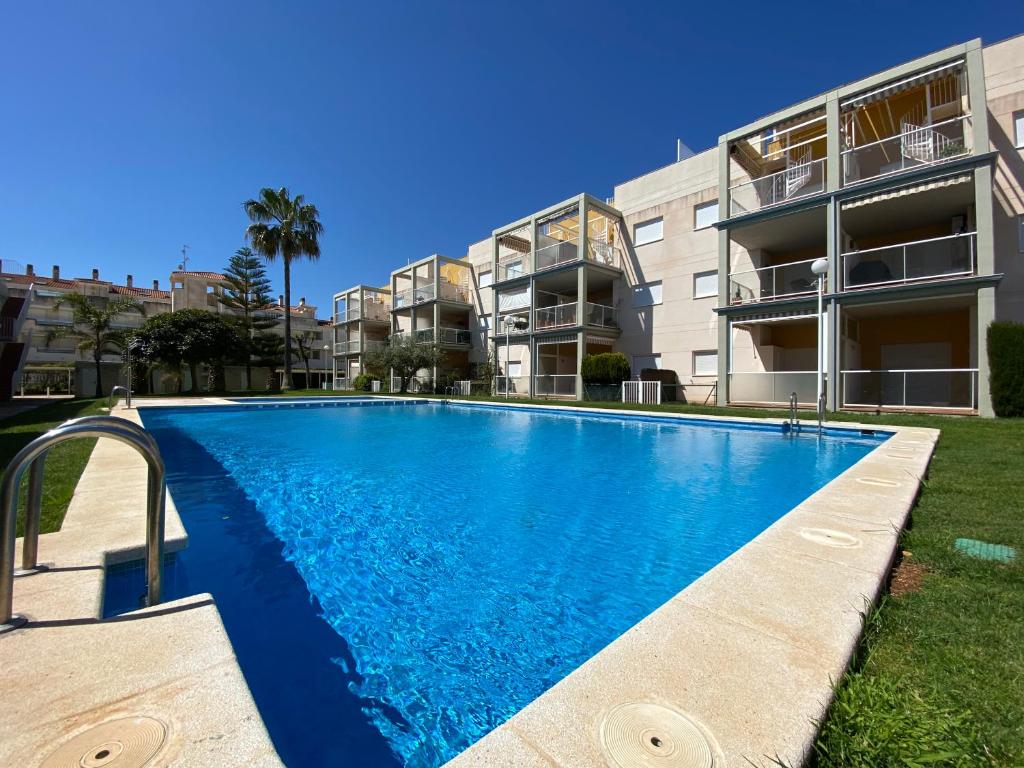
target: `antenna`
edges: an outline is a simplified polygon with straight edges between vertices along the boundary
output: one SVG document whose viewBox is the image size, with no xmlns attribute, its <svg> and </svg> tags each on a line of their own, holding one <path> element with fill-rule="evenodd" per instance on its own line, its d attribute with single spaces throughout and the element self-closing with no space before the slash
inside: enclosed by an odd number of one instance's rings
<svg viewBox="0 0 1024 768">
<path fill-rule="evenodd" d="M 182 257 L 182 262 L 178 266 L 178 271 L 187 271 L 187 264 L 189 260 L 187 253 L 190 248 L 191 247 L 187 245 L 183 245 L 181 249 Z"/>
</svg>

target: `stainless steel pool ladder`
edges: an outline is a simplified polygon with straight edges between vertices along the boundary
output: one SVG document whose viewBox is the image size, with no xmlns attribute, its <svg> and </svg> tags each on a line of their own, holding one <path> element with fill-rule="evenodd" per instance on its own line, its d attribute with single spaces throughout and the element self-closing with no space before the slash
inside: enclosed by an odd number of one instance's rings
<svg viewBox="0 0 1024 768">
<path fill-rule="evenodd" d="M 10 462 L 0 481 L 0 634 L 26 624 L 26 618 L 13 614 L 13 582 L 15 577 L 29 576 L 43 570 L 37 563 L 44 467 L 47 452 L 56 445 L 80 438 L 111 438 L 131 446 L 145 458 L 148 468 L 146 537 L 147 585 L 146 606 L 160 603 L 165 524 L 165 469 L 155 439 L 142 427 L 123 418 L 102 415 L 83 417 L 67 421 L 35 439 L 21 449 Z M 27 467 L 29 471 L 28 494 L 25 507 L 25 525 L 21 568 L 15 570 L 17 508 L 20 484 Z"/>
<path fill-rule="evenodd" d="M 454 386 L 447 386 L 444 390 L 444 402 L 447 404 L 450 398 L 454 396 Z"/>
<path fill-rule="evenodd" d="M 117 392 L 123 392 L 126 397 L 126 407 L 131 408 L 131 397 L 132 393 L 130 388 L 120 385 L 116 385 L 112 387 L 108 400 L 108 412 L 112 410 L 114 397 Z"/>
<path fill-rule="evenodd" d="M 826 397 L 824 391 L 818 396 L 817 409 L 818 435 L 820 436 L 822 432 L 824 418 L 826 410 Z"/>
<path fill-rule="evenodd" d="M 790 432 L 799 431 L 798 408 L 798 397 L 795 391 L 791 393 L 789 401 L 789 419 L 788 421 Z"/>
</svg>

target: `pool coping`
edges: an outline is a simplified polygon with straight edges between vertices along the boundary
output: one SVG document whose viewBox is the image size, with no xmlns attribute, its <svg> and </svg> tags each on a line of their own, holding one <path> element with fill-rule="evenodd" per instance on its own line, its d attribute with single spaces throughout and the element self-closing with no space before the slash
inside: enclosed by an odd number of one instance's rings
<svg viewBox="0 0 1024 768">
<path fill-rule="evenodd" d="M 861 636 L 863 615 L 883 590 L 904 527 L 940 435 L 936 429 L 826 422 L 828 431 L 890 433 L 890 438 L 634 626 L 509 719 L 447 763 L 454 768 L 485 765 L 564 766 L 614 765 L 601 738 L 607 715 L 619 705 L 637 701 L 654 703 L 688 717 L 708 740 L 717 766 L 773 765 L 775 760 L 798 766 L 810 754 L 819 723 L 831 701 L 833 684 L 845 670 Z M 186 632 L 198 653 L 215 656 L 224 668 L 222 687 L 195 684 L 190 708 L 218 713 L 224 754 L 241 744 L 245 765 L 280 765 L 241 673 L 211 596 L 201 595 L 159 607 L 192 609 L 164 620 L 161 632 Z M 633 417 L 683 423 L 708 422 L 780 426 L 785 420 L 548 405 L 451 400 L 455 404 L 479 407 Z M 204 734 L 210 725 L 185 710 L 166 715 L 187 732 L 174 764 L 236 765 L 244 761 L 210 762 L 210 755 L 194 749 L 192 726 Z M 140 407 L 301 407 L 291 404 L 241 403 L 221 397 L 137 399 Z M 81 494 L 95 516 L 113 507 L 79 482 L 72 505 Z M 137 547 L 115 545 L 118 555 L 103 554 L 103 566 L 141 550 L 141 523 Z M 90 571 L 89 593 L 98 617 L 103 579 Z M 109 454 L 102 440 L 88 462 L 83 480 L 97 461 L 109 470 Z M 359 399 L 443 405 L 439 400 L 370 396 Z M 33 611 L 34 595 L 16 593 L 16 610 Z M 82 630 L 95 646 L 105 621 Z M 138 411 L 120 406 L 116 413 L 139 422 Z M 180 523 L 170 501 L 168 530 Z M 141 655 L 173 650 L 158 642 Z M 38 656 L 30 645 L 22 644 L 23 655 Z M 79 599 L 74 616 L 89 608 Z M 139 635 L 149 622 L 138 621 Z"/>
</svg>

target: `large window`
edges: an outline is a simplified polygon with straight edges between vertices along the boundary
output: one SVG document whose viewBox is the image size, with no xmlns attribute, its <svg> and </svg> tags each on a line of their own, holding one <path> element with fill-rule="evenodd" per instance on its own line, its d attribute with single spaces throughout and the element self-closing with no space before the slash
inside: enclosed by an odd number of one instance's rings
<svg viewBox="0 0 1024 768">
<path fill-rule="evenodd" d="M 522 365 L 521 361 L 509 361 L 507 364 L 507 375 L 511 377 L 518 377 L 522 375 Z"/>
<path fill-rule="evenodd" d="M 694 229 L 697 230 L 709 227 L 718 221 L 718 201 L 717 200 L 695 206 L 694 211 Z"/>
<path fill-rule="evenodd" d="M 716 350 L 693 351 L 693 376 L 716 376 L 718 372 L 718 354 Z"/>
<path fill-rule="evenodd" d="M 634 287 L 633 292 L 633 306 L 638 308 L 662 304 L 662 282 L 658 281 Z"/>
<path fill-rule="evenodd" d="M 483 288 L 493 285 L 493 274 L 491 270 L 486 270 L 479 273 L 479 287 Z"/>
<path fill-rule="evenodd" d="M 695 299 L 716 296 L 718 295 L 718 275 L 717 271 L 709 271 L 694 274 L 694 290 L 693 295 Z"/>
<path fill-rule="evenodd" d="M 636 224 L 634 228 L 634 245 L 638 246 L 662 240 L 663 236 L 663 219 L 660 217 L 655 219 L 650 220 Z"/>
</svg>

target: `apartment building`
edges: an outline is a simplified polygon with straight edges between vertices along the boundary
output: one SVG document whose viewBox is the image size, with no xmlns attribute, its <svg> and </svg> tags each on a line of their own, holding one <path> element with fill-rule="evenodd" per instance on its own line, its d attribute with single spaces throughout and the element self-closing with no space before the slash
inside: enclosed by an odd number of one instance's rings
<svg viewBox="0 0 1024 768">
<path fill-rule="evenodd" d="M 466 332 L 453 368 L 492 354 L 497 370 L 495 392 L 521 396 L 582 398 L 580 367 L 585 354 L 613 350 L 627 354 L 636 377 L 649 368 L 675 372 L 678 396 L 692 402 L 787 405 L 793 392 L 804 406 L 816 403 L 819 329 L 824 340 L 825 396 L 829 409 L 914 410 L 990 415 L 985 329 L 996 318 L 1024 321 L 1024 35 L 988 46 L 976 39 L 903 64 L 793 105 L 721 136 L 717 146 L 616 186 L 608 202 L 583 193 L 493 230 L 491 238 L 471 245 L 465 258 L 443 260 L 459 277 L 443 279 L 441 257 L 431 257 L 392 274 L 392 333 L 417 333 L 427 342 L 444 325 Z M 457 301 L 438 301 L 442 281 L 447 285 Z M 825 265 L 821 278 L 811 267 L 819 259 Z M 422 372 L 420 387 L 439 372 Z"/>
<path fill-rule="evenodd" d="M 4 294 L 3 317 L 11 317 L 9 322 L 0 319 L 0 332 L 7 329 L 9 338 L 0 354 L 0 383 L 16 392 L 24 374 L 51 379 L 56 386 L 69 386 L 78 395 L 89 396 L 95 391 L 95 374 L 90 353 L 77 350 L 79 339 L 65 333 L 73 324 L 73 309 L 67 304 L 58 305 L 60 297 L 74 293 L 89 297 L 99 303 L 126 296 L 136 299 L 143 305 L 145 315 L 134 312 L 123 313 L 112 324 L 113 328 L 127 330 L 139 327 L 148 316 L 184 309 L 202 309 L 223 314 L 233 314 L 233 310 L 221 303 L 225 282 L 222 273 L 178 271 L 171 273 L 169 290 L 162 289 L 156 280 L 151 287 L 136 287 L 132 275 L 127 275 L 123 284 L 101 279 L 99 269 L 93 269 L 89 278 L 62 278 L 59 266 L 53 266 L 49 276 L 36 273 L 33 265 L 22 266 L 6 260 L 0 266 L 0 284 Z M 316 308 L 302 300 L 292 309 L 292 336 L 303 334 L 310 350 L 310 367 L 314 385 L 327 378 L 330 369 L 329 322 L 316 319 Z M 121 374 L 121 359 L 119 354 L 106 354 L 103 359 L 105 381 L 118 381 Z M 242 388 L 242 368 L 228 370 L 229 388 Z M 282 300 L 264 313 L 279 320 L 283 315 Z M 279 323 L 272 331 L 283 335 L 283 324 Z"/>
<path fill-rule="evenodd" d="M 351 381 L 364 372 L 364 355 L 371 350 L 386 343 L 392 329 L 392 301 L 390 288 L 379 288 L 363 285 L 358 285 L 334 295 L 332 302 L 333 352 L 332 371 L 335 389 L 344 389 L 351 385 Z"/>
</svg>

